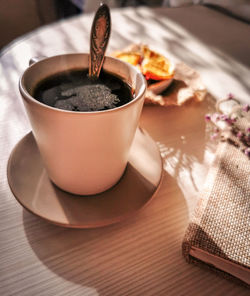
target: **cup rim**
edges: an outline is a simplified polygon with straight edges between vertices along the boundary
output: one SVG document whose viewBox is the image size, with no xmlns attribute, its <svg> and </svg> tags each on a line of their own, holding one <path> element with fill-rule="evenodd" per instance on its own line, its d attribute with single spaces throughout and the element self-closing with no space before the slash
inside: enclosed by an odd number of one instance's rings
<svg viewBox="0 0 250 296">
<path fill-rule="evenodd" d="M 73 111 L 56 108 L 45 104 L 32 97 L 24 86 L 24 80 L 26 73 L 30 71 L 31 68 L 36 67 L 38 63 L 43 63 L 51 59 L 68 56 L 84 55 L 89 57 L 89 53 L 68 53 L 66 54 L 61 54 L 43 58 L 43 59 L 38 61 L 27 67 L 28 68 L 24 71 L 19 80 L 19 90 L 24 99 L 34 104 L 51 111 L 62 113 L 73 114 L 77 114 L 94 115 L 108 113 L 113 112 L 117 112 L 118 110 L 126 108 L 134 104 L 139 100 L 145 96 L 147 86 L 146 81 L 142 73 L 135 67 L 126 62 L 122 61 L 117 58 L 109 56 L 105 56 L 104 61 L 107 59 L 115 60 L 122 64 L 126 64 L 127 67 L 132 69 L 140 77 L 142 81 L 142 86 L 139 90 L 138 95 L 129 102 L 120 106 L 111 109 L 95 111 Z"/>
</svg>

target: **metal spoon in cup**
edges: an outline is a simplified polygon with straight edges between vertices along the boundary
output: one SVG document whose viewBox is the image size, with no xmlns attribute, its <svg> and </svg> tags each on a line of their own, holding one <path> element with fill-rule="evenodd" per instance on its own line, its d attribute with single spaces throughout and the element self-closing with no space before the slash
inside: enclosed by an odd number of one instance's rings
<svg viewBox="0 0 250 296">
<path fill-rule="evenodd" d="M 89 71 L 89 76 L 91 80 L 97 80 L 99 76 L 104 60 L 105 54 L 109 39 L 111 30 L 111 20 L 109 8 L 106 4 L 101 4 L 96 13 L 92 25 L 90 39 L 90 48 Z"/>
</svg>

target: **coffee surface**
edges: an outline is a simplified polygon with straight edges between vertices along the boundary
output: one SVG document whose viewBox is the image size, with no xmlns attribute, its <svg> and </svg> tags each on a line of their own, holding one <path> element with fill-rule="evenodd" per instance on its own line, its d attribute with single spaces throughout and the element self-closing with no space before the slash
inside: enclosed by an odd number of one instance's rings
<svg viewBox="0 0 250 296">
<path fill-rule="evenodd" d="M 71 71 L 63 72 L 47 78 L 39 83 L 35 89 L 33 95 L 34 98 L 43 103 L 52 107 L 72 111 L 80 111 L 84 112 L 93 111 L 98 111 L 116 108 L 127 103 L 133 99 L 131 87 L 119 78 L 107 72 L 102 71 L 98 80 L 92 81 L 89 79 L 87 70 L 75 70 Z"/>
</svg>

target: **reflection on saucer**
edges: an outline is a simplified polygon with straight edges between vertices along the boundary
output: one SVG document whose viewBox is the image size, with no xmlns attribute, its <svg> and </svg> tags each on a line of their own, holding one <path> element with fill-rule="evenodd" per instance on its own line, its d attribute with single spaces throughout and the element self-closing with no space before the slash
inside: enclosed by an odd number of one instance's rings
<svg viewBox="0 0 250 296">
<path fill-rule="evenodd" d="M 8 164 L 8 181 L 13 194 L 22 206 L 34 214 L 52 223 L 62 226 L 76 228 L 87 228 L 104 226 L 118 222 L 130 216 L 146 205 L 152 198 L 156 192 L 160 184 L 162 177 L 162 161 L 157 147 L 154 141 L 143 130 L 138 129 L 131 149 L 129 161 L 124 174 L 117 184 L 105 192 L 96 195 L 86 196 L 80 196 L 71 194 L 63 191 L 54 185 L 48 177 L 44 167 L 35 141 L 32 133 L 27 134 L 15 147 L 10 156 Z"/>
</svg>

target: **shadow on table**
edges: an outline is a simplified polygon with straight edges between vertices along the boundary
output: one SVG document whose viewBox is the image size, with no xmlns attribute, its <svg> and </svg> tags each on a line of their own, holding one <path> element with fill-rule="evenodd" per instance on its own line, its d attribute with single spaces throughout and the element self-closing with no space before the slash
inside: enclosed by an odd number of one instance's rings
<svg viewBox="0 0 250 296">
<path fill-rule="evenodd" d="M 180 266 L 187 270 L 188 268 L 181 255 L 181 243 L 184 229 L 187 224 L 187 208 L 183 197 L 174 179 L 166 174 L 157 196 L 148 207 L 138 214 L 123 222 L 102 228 L 79 230 L 62 228 L 50 224 L 24 210 L 23 215 L 24 228 L 29 244 L 40 261 L 58 276 L 85 287 L 94 288 L 99 295 L 119 295 L 123 293 L 127 295 L 139 293 L 148 289 L 148 285 L 155 292 L 166 289 L 176 285 L 172 278 L 172 274 L 176 274 L 176 269 Z M 166 185 L 176 192 L 174 195 L 164 195 Z"/>
<path fill-rule="evenodd" d="M 158 144 L 164 164 L 165 171 L 175 179 L 179 187 L 182 191 L 188 207 L 188 213 L 191 213 L 196 203 L 197 195 L 202 187 L 209 167 L 209 160 L 210 162 L 216 149 L 217 141 L 211 141 L 211 135 L 213 132 L 213 127 L 206 124 L 205 119 L 205 114 L 214 112 L 214 98 L 208 93 L 205 99 L 202 103 L 189 102 L 180 107 L 170 107 L 164 108 L 157 106 L 146 106 L 143 110 L 141 121 L 142 126 L 154 139 Z"/>
<path fill-rule="evenodd" d="M 164 178 L 162 188 L 159 192 L 159 196 L 146 208 L 138 215 L 118 224 L 101 228 L 80 230 L 62 228 L 50 224 L 24 210 L 23 211 L 23 219 L 26 236 L 32 249 L 40 261 L 56 275 L 66 280 L 81 286 L 82 291 L 92 291 L 92 295 L 139 295 L 146 292 L 150 295 L 181 295 L 186 285 L 190 287 L 185 295 L 200 295 L 201 286 L 210 282 L 212 287 L 222 281 L 206 270 L 202 270 L 186 263 L 181 253 L 181 245 L 185 229 L 188 221 L 187 214 L 187 208 L 184 199 L 179 189 L 174 195 L 164 196 L 164 187 L 169 186 L 175 191 L 177 185 L 174 179 L 167 174 Z M 50 290 L 50 283 L 54 290 L 53 279 L 48 278 L 47 289 Z M 208 244 L 214 243 L 210 238 Z"/>
</svg>

